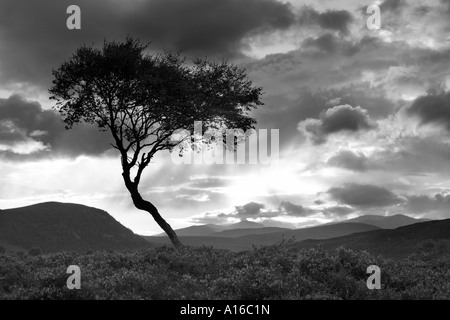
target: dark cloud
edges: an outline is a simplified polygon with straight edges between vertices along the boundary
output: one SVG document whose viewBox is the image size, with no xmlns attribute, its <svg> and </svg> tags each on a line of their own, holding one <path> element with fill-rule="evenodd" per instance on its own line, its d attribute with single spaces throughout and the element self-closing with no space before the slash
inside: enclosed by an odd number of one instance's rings
<svg viewBox="0 0 450 320">
<path fill-rule="evenodd" d="M 390 143 L 384 146 L 384 148 L 373 153 L 367 159 L 366 165 L 368 169 L 405 175 L 406 176 L 414 176 L 435 175 L 437 172 L 440 177 L 449 177 L 448 166 L 450 160 L 450 144 L 445 141 L 438 135 L 436 136 L 425 137 L 411 136 L 399 137 Z"/>
<path fill-rule="evenodd" d="M 450 194 L 446 193 L 437 193 L 432 197 L 421 195 L 409 196 L 405 206 L 410 210 L 415 213 L 425 213 L 433 211 L 444 211 L 448 214 L 450 207 Z"/>
<path fill-rule="evenodd" d="M 301 44 L 300 48 L 283 54 L 274 54 L 257 61 L 250 62 L 245 65 L 252 78 L 265 88 L 267 104 L 292 108 L 292 112 L 304 115 L 310 113 L 320 112 L 323 108 L 308 107 L 308 103 L 300 106 L 304 96 L 307 89 L 313 92 L 337 90 L 347 91 L 349 96 L 356 94 L 359 100 L 366 100 L 364 96 L 371 100 L 367 106 L 365 101 L 354 103 L 344 101 L 340 104 L 358 105 L 368 110 L 371 116 L 385 116 L 399 106 L 396 100 L 422 92 L 434 87 L 440 83 L 445 83 L 446 78 L 450 71 L 450 50 L 446 49 L 437 50 L 421 47 L 415 47 L 403 41 L 385 42 L 378 38 L 370 36 L 364 36 L 358 40 L 334 35 L 321 35 L 304 40 Z M 307 117 L 316 117 L 315 114 Z M 297 118 L 301 120 L 306 118 Z"/>
<path fill-rule="evenodd" d="M 275 96 L 271 97 L 265 97 L 266 108 L 258 109 L 257 116 L 258 122 L 261 128 L 274 129 L 280 129 L 280 144 L 289 144 L 296 135 L 298 122 L 310 118 L 318 118 L 321 113 L 332 107 L 344 104 L 363 106 L 368 112 L 371 118 L 377 119 L 384 117 L 389 114 L 395 109 L 395 105 L 390 101 L 383 97 L 380 93 L 375 90 L 360 90 L 353 88 L 345 88 L 338 90 L 320 90 L 316 91 L 307 89 L 297 90 L 298 98 L 294 101 L 286 101 L 284 97 Z M 281 109 L 282 112 L 276 111 Z"/>
<path fill-rule="evenodd" d="M 414 14 L 419 17 L 423 17 L 424 16 L 430 12 L 432 8 L 429 6 L 425 5 L 421 5 L 414 10 Z"/>
<path fill-rule="evenodd" d="M 386 0 L 381 3 L 380 8 L 381 13 L 382 15 L 384 11 L 398 11 L 404 7 L 406 3 L 405 2 L 404 0 Z"/>
<path fill-rule="evenodd" d="M 368 160 L 366 156 L 362 153 L 358 153 L 358 154 L 348 150 L 344 150 L 339 152 L 328 160 L 327 163 L 330 166 L 338 167 L 361 172 L 368 170 Z"/>
<path fill-rule="evenodd" d="M 327 207 L 320 209 L 307 207 L 287 201 L 281 201 L 277 209 L 266 209 L 264 204 L 253 202 L 248 203 L 242 206 L 236 206 L 236 211 L 228 213 L 218 212 L 205 212 L 203 215 L 191 218 L 191 221 L 195 223 L 211 223 L 224 224 L 238 220 L 257 219 L 267 226 L 272 225 L 280 226 L 280 222 L 275 218 L 284 217 L 296 217 L 307 218 L 309 219 L 301 223 L 307 225 L 320 223 L 316 220 L 312 221 L 310 219 L 317 215 L 322 216 L 328 219 L 342 217 L 355 212 L 355 209 L 349 206 L 340 205 Z"/>
<path fill-rule="evenodd" d="M 443 216 L 449 216 L 450 208 L 450 195 L 443 193 L 437 193 L 434 197 L 430 197 L 425 195 L 421 195 L 409 196 L 405 205 L 408 210 L 414 213 L 420 213 L 422 214 L 432 212 L 438 212 L 443 214 Z"/>
<path fill-rule="evenodd" d="M 346 56 L 351 56 L 356 53 L 359 49 L 357 45 L 354 45 L 350 42 L 342 41 L 342 39 L 332 34 L 327 33 L 316 38 L 308 38 L 302 42 L 302 47 L 305 49 L 312 48 L 322 52 L 329 53 L 334 53 L 338 51 L 342 52 Z"/>
<path fill-rule="evenodd" d="M 318 118 L 323 111 L 335 106 L 346 104 L 367 110 L 371 119 L 378 120 L 396 113 L 404 104 L 403 98 L 423 92 L 439 83 L 444 83 L 450 71 L 450 50 L 435 50 L 423 47 L 418 48 L 402 41 L 385 42 L 372 36 L 365 36 L 358 40 L 335 36 L 328 36 L 332 44 L 315 43 L 318 38 L 324 41 L 327 37 L 312 38 L 304 41 L 310 46 L 301 45 L 299 49 L 284 53 L 269 55 L 260 60 L 244 64 L 251 78 L 265 89 L 264 101 L 266 105 L 255 112 L 260 128 L 280 128 L 280 145 L 292 145 L 296 132 L 298 123 L 309 118 Z M 326 50 L 335 50 L 332 54 Z M 331 104 L 330 101 L 339 101 Z"/>
<path fill-rule="evenodd" d="M 450 13 L 450 0 L 440 0 L 440 1 L 446 8 L 448 13 Z"/>
<path fill-rule="evenodd" d="M 97 127 L 86 125 L 77 125 L 72 130 L 66 131 L 63 124 L 60 119 L 59 114 L 51 110 L 43 110 L 39 103 L 26 100 L 18 95 L 14 95 L 6 99 L 0 99 L 0 145 L 5 145 L 9 147 L 2 154 L 10 158 L 17 158 L 13 155 L 19 153 L 27 154 L 30 158 L 50 156 L 68 156 L 73 157 L 84 154 L 93 155 L 98 155 L 110 149 L 110 139 L 108 134 L 99 132 Z M 14 147 L 21 143 L 24 151 L 14 151 Z M 39 144 L 40 148 L 33 148 Z"/>
<path fill-rule="evenodd" d="M 295 16 L 290 5 L 273 0 L 248 0 L 244 3 L 232 0 L 196 0 L 192 1 L 176 0 L 156 0 L 151 1 L 145 1 L 142 8 L 136 8 L 137 17 L 130 16 L 129 26 L 137 25 L 136 33 L 144 30 L 151 30 L 153 38 L 178 49 L 198 51 L 205 53 L 233 55 L 238 53 L 243 46 L 242 39 L 248 36 L 273 30 L 287 29 L 295 22 Z M 132 20 L 136 19 L 139 24 L 133 24 Z"/>
<path fill-rule="evenodd" d="M 242 206 L 236 206 L 236 213 L 235 215 L 240 218 L 247 218 L 252 217 L 257 218 L 260 214 L 262 209 L 265 207 L 264 204 L 254 202 L 250 202 Z"/>
<path fill-rule="evenodd" d="M 392 192 L 384 188 L 373 185 L 365 185 L 352 183 L 348 183 L 340 187 L 336 187 L 329 189 L 327 193 L 335 200 L 343 204 L 365 208 L 390 206 L 401 203 L 402 199 Z"/>
<path fill-rule="evenodd" d="M 314 9 L 310 7 L 306 7 L 301 10 L 299 18 L 299 23 L 302 25 L 317 25 L 324 29 L 332 30 L 342 32 L 340 33 L 347 34 L 349 26 L 353 20 L 353 16 L 347 11 L 343 10 L 328 10 L 323 12 L 319 12 Z"/>
<path fill-rule="evenodd" d="M 7 129 L 7 124 L 11 124 L 11 131 L 21 130 L 25 131 L 26 136 L 30 137 L 32 132 L 39 130 L 45 130 L 49 129 L 52 130 L 59 121 L 58 116 L 53 111 L 43 110 L 39 103 L 28 101 L 18 95 L 14 95 L 6 99 L 0 99 L 0 118 L 3 124 L 3 129 Z M 3 135 L 0 138 L 3 142 Z M 26 139 L 22 136 L 22 140 Z"/>
<path fill-rule="evenodd" d="M 364 109 L 368 111 L 371 118 L 376 119 L 383 118 L 392 113 L 398 108 L 397 105 L 387 98 L 380 92 L 377 90 L 371 90 L 362 86 L 359 90 L 355 89 L 345 88 L 336 92 L 335 93 L 335 97 L 339 97 L 341 105 L 342 104 L 361 106 Z"/>
<path fill-rule="evenodd" d="M 418 97 L 407 110 L 407 114 L 419 117 L 421 124 L 429 124 L 433 123 L 441 125 L 445 127 L 450 132 L 450 92 L 446 93 L 431 93 L 425 96 Z"/>
<path fill-rule="evenodd" d="M 278 212 L 269 212 L 263 211 L 266 205 L 259 203 L 255 202 L 251 202 L 241 206 L 235 206 L 235 211 L 230 213 L 208 212 L 204 213 L 202 216 L 190 218 L 193 223 L 203 223 L 224 224 L 228 223 L 234 219 L 238 219 L 242 221 L 247 219 L 270 218 L 278 215 Z"/>
<path fill-rule="evenodd" d="M 359 107 L 353 107 L 349 105 L 340 105 L 327 110 L 321 117 L 322 123 L 322 129 L 325 134 L 329 134 L 345 130 L 350 131 L 358 131 L 364 129 L 369 129 L 373 127 L 369 118 L 366 110 Z"/>
<path fill-rule="evenodd" d="M 12 122 L 4 120 L 0 121 L 0 143 L 1 143 L 8 146 L 13 146 L 15 142 L 16 143 L 20 142 L 24 142 L 26 141 L 26 137 Z"/>
<path fill-rule="evenodd" d="M 230 220 L 230 218 L 235 218 L 233 215 L 221 213 L 207 212 L 203 216 L 190 218 L 190 222 L 198 224 L 213 224 L 224 225 L 232 223 L 237 220 Z M 262 221 L 258 221 L 264 225 L 264 226 L 269 227 L 289 228 L 294 229 L 303 226 L 292 223 L 286 222 L 282 222 L 275 219 L 270 218 L 266 218 Z M 319 222 L 314 220 L 307 223 L 311 224 L 318 224 Z M 240 221 L 248 221 L 245 217 Z"/>
<path fill-rule="evenodd" d="M 287 214 L 285 215 L 302 217 L 310 215 L 312 212 L 310 209 L 306 208 L 301 205 L 297 205 L 292 203 L 288 201 L 282 201 L 280 204 L 279 209 L 281 212 L 285 212 Z"/>
<path fill-rule="evenodd" d="M 282 201 L 276 210 L 269 210 L 265 209 L 265 205 L 260 203 L 252 202 L 242 206 L 236 206 L 236 211 L 228 215 L 229 217 L 242 218 L 240 219 L 251 218 L 270 218 L 286 216 L 295 217 L 306 217 L 314 214 L 319 212 L 319 211 L 299 205 L 293 203 L 289 201 Z"/>
<path fill-rule="evenodd" d="M 356 132 L 374 128 L 374 125 L 368 114 L 367 110 L 363 109 L 360 107 L 353 107 L 349 105 L 339 105 L 331 108 L 321 113 L 319 119 L 308 119 L 299 123 L 298 128 L 301 133 L 311 137 L 313 142 L 317 144 L 324 143 L 326 140 L 328 135 L 339 132 Z"/>
<path fill-rule="evenodd" d="M 47 0 L 36 1 L 18 0 L 14 1 L 0 0 L 0 54 L 2 62 L 0 71 L 3 83 L 28 83 L 37 84 L 46 88 L 50 85 L 51 70 L 56 67 L 73 53 L 75 49 L 84 44 L 102 45 L 104 39 L 114 39 L 123 40 L 127 34 L 140 37 L 145 41 L 152 42 L 151 49 L 183 50 L 187 54 L 229 57 L 241 55 L 241 49 L 245 47 L 244 39 L 249 36 L 287 28 L 296 23 L 296 18 L 289 4 L 271 0 L 247 0 L 243 3 L 235 0 L 149 0 L 120 2 L 113 0 L 101 0 L 95 1 L 81 0 L 73 1 L 63 0 L 59 1 Z M 66 12 L 68 5 L 78 5 L 81 9 L 81 30 L 67 30 L 66 20 L 69 16 Z"/>
<path fill-rule="evenodd" d="M 309 38 L 302 42 L 304 48 L 305 46 L 306 48 L 310 47 L 320 49 L 318 50 L 332 53 L 336 51 L 339 46 L 339 43 L 338 38 L 331 34 L 324 34 L 326 35 L 322 35 L 317 38 Z"/>
<path fill-rule="evenodd" d="M 268 210 L 264 204 L 255 202 L 251 202 L 241 206 L 235 206 L 235 211 L 228 213 L 222 213 L 206 212 L 201 216 L 192 218 L 191 220 L 196 223 L 226 223 L 236 219 L 242 220 L 251 219 L 263 219 L 264 222 L 271 221 L 275 223 L 279 223 L 270 219 L 280 217 L 306 217 L 319 212 L 319 211 L 304 207 L 301 205 L 296 205 L 289 201 L 282 201 L 278 207 L 278 209 Z"/>
<path fill-rule="evenodd" d="M 336 216 L 340 217 L 348 215 L 354 212 L 355 211 L 353 208 L 345 206 L 333 206 L 331 207 L 325 208 L 322 212 L 325 216 L 330 217 L 336 217 Z"/>
</svg>

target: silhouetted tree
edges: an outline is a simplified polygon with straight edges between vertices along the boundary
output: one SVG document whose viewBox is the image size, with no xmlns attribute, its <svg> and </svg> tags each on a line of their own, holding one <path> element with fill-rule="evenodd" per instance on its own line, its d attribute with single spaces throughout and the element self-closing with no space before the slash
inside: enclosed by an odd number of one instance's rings
<svg viewBox="0 0 450 320">
<path fill-rule="evenodd" d="M 253 128 L 256 121 L 247 113 L 262 104 L 260 100 L 262 89 L 254 86 L 248 78 L 244 69 L 232 65 L 225 61 L 219 63 L 197 58 L 191 65 L 179 56 L 168 53 L 151 55 L 147 51 L 147 45 L 129 36 L 124 42 L 105 42 L 102 49 L 85 46 L 79 48 L 71 58 L 53 71 L 54 78 L 53 85 L 50 89 L 51 98 L 57 101 L 55 108 L 61 114 L 68 130 L 79 121 L 97 125 L 100 129 L 111 133 L 114 140 L 113 146 L 121 153 L 122 176 L 136 208 L 149 212 L 161 228 L 167 233 L 175 247 L 182 245 L 176 234 L 151 202 L 143 199 L 139 191 L 139 184 L 144 170 L 158 151 L 171 150 L 184 140 L 176 141 L 170 137 L 180 129 L 194 133 L 194 121 L 202 121 L 202 130 L 227 128 L 247 130 Z"/>
</svg>

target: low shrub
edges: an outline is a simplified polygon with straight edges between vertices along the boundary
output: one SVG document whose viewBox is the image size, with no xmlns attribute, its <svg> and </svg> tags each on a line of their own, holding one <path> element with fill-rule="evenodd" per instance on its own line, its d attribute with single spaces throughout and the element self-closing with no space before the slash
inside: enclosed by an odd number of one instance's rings
<svg viewBox="0 0 450 320">
<path fill-rule="evenodd" d="M 302 250 L 282 245 L 256 248 L 251 251 L 237 253 L 205 247 L 184 247 L 179 250 L 163 246 L 145 250 L 126 252 L 103 251 L 80 253 L 61 252 L 42 255 L 40 250 L 30 251 L 28 255 L 22 253 L 17 255 L 0 255 L 0 299 L 53 299 L 62 300 L 71 299 L 224 299 L 450 299 L 450 256 L 435 252 L 445 252 L 445 244 L 432 244 L 434 254 L 423 250 L 405 259 L 397 260 L 374 257 L 365 252 L 341 248 L 328 251 L 321 248 Z M 382 290 L 369 290 L 365 284 L 369 276 L 366 272 L 368 265 L 380 266 Z M 78 265 L 81 270 L 81 290 L 70 290 L 66 287 L 67 269 L 71 265 Z"/>
</svg>

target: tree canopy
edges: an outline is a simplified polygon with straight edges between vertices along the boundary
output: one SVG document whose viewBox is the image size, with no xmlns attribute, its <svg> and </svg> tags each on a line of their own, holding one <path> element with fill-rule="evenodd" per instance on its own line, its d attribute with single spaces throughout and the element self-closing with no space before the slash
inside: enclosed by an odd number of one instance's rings
<svg viewBox="0 0 450 320">
<path fill-rule="evenodd" d="M 149 212 L 166 232 L 176 246 L 180 244 L 175 233 L 159 214 L 157 210 L 150 202 L 143 200 L 139 193 L 138 187 L 144 170 L 158 151 L 171 150 L 182 141 L 173 141 L 170 137 L 180 129 L 194 133 L 194 122 L 201 122 L 203 131 L 231 128 L 246 131 L 254 127 L 256 121 L 250 115 L 251 110 L 261 105 L 262 88 L 254 86 L 244 70 L 225 61 L 215 62 L 205 59 L 195 59 L 191 64 L 178 54 L 166 53 L 152 54 L 148 53 L 148 45 L 128 36 L 124 42 L 105 42 L 102 48 L 83 46 L 78 49 L 69 60 L 53 71 L 53 85 L 49 90 L 52 99 L 57 101 L 55 109 L 59 111 L 68 130 L 77 123 L 84 122 L 96 125 L 102 130 L 111 132 L 113 140 L 112 146 L 120 152 L 121 156 L 124 182 L 131 195 L 136 208 Z"/>
</svg>

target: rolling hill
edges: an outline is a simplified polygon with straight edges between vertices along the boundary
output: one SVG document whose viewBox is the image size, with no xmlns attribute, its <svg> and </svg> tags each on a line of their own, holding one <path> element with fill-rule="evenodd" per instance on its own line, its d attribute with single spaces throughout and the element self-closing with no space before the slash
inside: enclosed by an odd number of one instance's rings
<svg viewBox="0 0 450 320">
<path fill-rule="evenodd" d="M 275 227 L 265 227 L 263 228 L 251 228 L 235 229 L 231 229 L 213 233 L 209 236 L 218 237 L 231 237 L 231 238 L 244 236 L 251 235 L 266 234 L 292 231 L 291 229 Z"/>
<path fill-rule="evenodd" d="M 231 237 L 220 237 L 215 234 L 212 236 L 180 236 L 180 240 L 187 245 L 200 245 L 211 246 L 222 249 L 227 249 L 235 251 L 247 250 L 252 249 L 253 245 L 259 246 L 266 245 L 271 245 L 281 241 L 284 239 L 288 239 L 293 237 L 297 240 L 314 239 L 326 239 L 350 234 L 354 233 L 371 231 L 379 228 L 371 225 L 356 223 L 339 223 L 341 224 L 328 225 L 292 230 L 289 229 L 279 232 L 256 234 L 248 234 L 243 236 Z M 154 244 L 170 244 L 169 237 L 152 237 L 146 236 L 145 239 Z"/>
<path fill-rule="evenodd" d="M 228 225 L 223 225 L 227 228 L 225 229 L 258 229 L 263 228 L 266 226 L 264 224 L 250 221 L 246 220 L 244 220 L 237 223 Z"/>
<path fill-rule="evenodd" d="M 175 230 L 176 233 L 179 237 L 184 236 L 208 236 L 214 233 L 219 232 L 225 230 L 224 226 L 220 226 L 212 224 L 208 224 L 206 225 L 192 226 Z M 155 237 L 164 237 L 168 235 L 165 233 L 161 233 L 154 236 Z"/>
<path fill-rule="evenodd" d="M 142 238 L 120 224 L 106 212 L 95 208 L 74 204 L 48 202 L 25 207 L 4 210 L 0 210 L 0 244 L 10 250 L 27 250 L 34 247 L 38 247 L 44 252 L 49 252 L 63 250 L 72 250 L 76 251 L 110 249 L 116 250 L 148 247 L 148 243 Z"/>
<path fill-rule="evenodd" d="M 450 219 L 444 220 L 436 220 L 423 222 L 401 227 L 394 229 L 382 229 L 361 233 L 357 233 L 340 237 L 321 240 L 307 240 L 296 243 L 293 246 L 300 248 L 311 248 L 319 245 L 327 249 L 333 249 L 342 246 L 352 249 L 365 250 L 373 254 L 378 254 L 390 257 L 404 257 L 416 251 L 419 245 L 424 241 L 430 239 L 435 241 L 442 240 L 450 240 Z"/>
<path fill-rule="evenodd" d="M 280 232 L 284 232 L 290 235 L 292 230 L 292 229 L 276 227 L 267 227 L 263 224 L 245 220 L 238 223 L 227 225 L 221 225 L 209 224 L 193 226 L 188 227 L 175 230 L 178 236 L 192 236 L 201 237 L 205 236 L 224 237 L 237 237 L 256 234 L 266 234 Z M 399 227 L 427 221 L 427 219 L 417 219 L 398 214 L 393 216 L 369 215 L 365 215 L 355 218 L 343 221 L 325 224 L 326 225 L 333 225 L 347 223 L 358 223 L 375 226 L 382 229 L 394 229 Z M 160 236 L 165 237 L 166 233 L 161 233 L 155 236 Z"/>
<path fill-rule="evenodd" d="M 394 229 L 400 227 L 422 222 L 431 221 L 427 219 L 417 219 L 404 215 L 398 214 L 391 216 L 369 215 L 365 215 L 352 219 L 347 220 L 344 222 L 354 222 L 368 224 L 376 226 L 382 229 Z"/>
<path fill-rule="evenodd" d="M 227 230 L 238 230 L 242 229 L 251 230 L 256 230 L 261 229 L 266 227 L 262 224 L 250 221 L 245 220 L 234 224 L 222 225 L 208 224 L 196 226 L 192 226 L 175 230 L 178 236 L 209 236 Z M 155 236 L 163 237 L 167 235 L 165 233 L 161 233 Z"/>
</svg>

